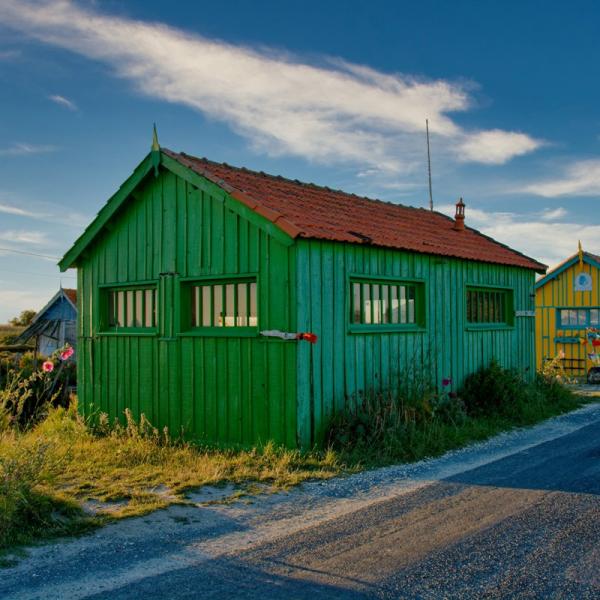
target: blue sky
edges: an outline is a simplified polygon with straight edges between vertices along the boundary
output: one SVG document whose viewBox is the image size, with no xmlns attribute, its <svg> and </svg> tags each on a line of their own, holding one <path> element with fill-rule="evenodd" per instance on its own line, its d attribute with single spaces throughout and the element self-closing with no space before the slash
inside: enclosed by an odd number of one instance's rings
<svg viewBox="0 0 600 600">
<path fill-rule="evenodd" d="M 589 251 L 600 252 L 600 126 L 597 25 L 600 9 L 592 2 L 339 2 L 232 1 L 217 3 L 137 1 L 0 0 L 0 323 L 28 307 L 41 308 L 58 287 L 75 285 L 74 272 L 60 274 L 52 257 L 60 257 L 149 149 L 152 123 L 157 122 L 161 144 L 172 149 L 415 206 L 428 205 L 424 121 L 430 119 L 435 206 L 448 213 L 459 196 L 465 197 L 468 224 L 550 265 L 576 251 L 578 238 Z"/>
</svg>

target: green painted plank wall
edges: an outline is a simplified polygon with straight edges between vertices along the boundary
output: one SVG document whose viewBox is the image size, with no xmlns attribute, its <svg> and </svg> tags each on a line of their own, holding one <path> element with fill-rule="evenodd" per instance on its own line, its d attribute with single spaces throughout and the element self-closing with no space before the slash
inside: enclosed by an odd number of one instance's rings
<svg viewBox="0 0 600 600">
<path fill-rule="evenodd" d="M 256 273 L 258 280 L 258 320 L 260 329 L 296 330 L 295 247 L 283 245 L 256 225 L 248 222 L 225 205 L 225 194 L 204 192 L 171 172 L 161 169 L 160 177 L 149 176 L 132 194 L 112 223 L 87 252 L 78 272 L 80 362 L 80 405 L 86 414 L 95 409 L 122 418 L 124 409 L 129 407 L 137 418 L 143 412 L 153 424 L 177 433 L 183 429 L 187 436 L 211 442 L 249 444 L 270 439 L 291 446 L 296 446 L 296 344 L 255 336 L 206 337 L 182 335 L 180 313 L 183 278 Z M 158 331 L 152 335 L 104 334 L 99 330 L 101 285 L 132 283 L 154 280 L 158 286 Z"/>
<path fill-rule="evenodd" d="M 439 386 L 443 378 L 452 378 L 455 390 L 467 375 L 495 358 L 503 365 L 517 368 L 532 376 L 535 368 L 534 339 L 534 319 L 529 317 L 515 318 L 513 327 L 499 330 L 470 330 L 466 325 L 465 285 L 502 286 L 514 289 L 514 310 L 533 310 L 534 272 L 523 269 L 364 246 L 312 240 L 298 240 L 297 247 L 298 326 L 300 330 L 314 332 L 320 337 L 317 345 L 301 344 L 298 350 L 298 426 L 300 442 L 306 446 L 319 441 L 329 418 L 347 404 L 372 391 L 397 390 L 413 368 L 427 370 Z M 423 280 L 425 286 L 426 330 L 417 332 L 349 333 L 349 278 L 350 274 Z"/>
</svg>

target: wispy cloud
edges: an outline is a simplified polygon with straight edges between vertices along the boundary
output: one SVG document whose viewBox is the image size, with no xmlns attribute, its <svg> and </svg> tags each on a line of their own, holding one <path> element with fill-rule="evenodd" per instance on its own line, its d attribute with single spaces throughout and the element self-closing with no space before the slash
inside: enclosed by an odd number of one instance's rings
<svg viewBox="0 0 600 600">
<path fill-rule="evenodd" d="M 554 209 L 546 209 L 542 212 L 541 217 L 543 220 L 550 221 L 558 220 L 563 218 L 567 215 L 567 211 L 563 207 L 559 207 Z"/>
<path fill-rule="evenodd" d="M 545 197 L 578 196 L 595 196 L 600 195 L 600 159 L 588 159 L 574 162 L 564 167 L 561 175 L 557 177 L 553 177 L 526 185 L 520 190 L 532 194 Z"/>
<path fill-rule="evenodd" d="M 49 95 L 48 98 L 51 101 L 72 111 L 77 111 L 78 107 L 75 102 L 63 96 L 59 95 Z"/>
<path fill-rule="evenodd" d="M 16 206 L 14 201 L 8 202 L 2 198 L 0 193 L 0 213 L 21 217 L 27 219 L 32 219 L 46 222 L 63 224 L 72 227 L 84 227 L 90 220 L 90 215 L 79 213 L 67 207 L 50 203 L 43 203 L 19 202 L 19 206 Z"/>
<path fill-rule="evenodd" d="M 13 215 L 31 218 L 45 218 L 47 215 L 41 215 L 38 213 L 7 204 L 0 203 L 0 213 L 10 214 Z"/>
<path fill-rule="evenodd" d="M 48 153 L 56 151 L 58 147 L 51 145 L 39 145 L 24 143 L 16 143 L 6 148 L 0 149 L 0 156 L 27 156 Z"/>
<path fill-rule="evenodd" d="M 547 211 L 525 215 L 508 212 L 487 211 L 470 207 L 467 202 L 465 224 L 479 230 L 483 233 L 550 266 L 554 266 L 577 251 L 577 243 L 580 239 L 584 247 L 591 250 L 598 249 L 598 240 L 600 240 L 600 226 L 584 223 L 541 220 Z M 436 209 L 453 218 L 455 210 L 454 205 L 443 205 Z"/>
<path fill-rule="evenodd" d="M 10 242 L 20 244 L 34 245 L 41 246 L 49 244 L 49 237 L 45 232 L 28 230 L 8 230 L 4 231 L 0 231 L 0 241 L 5 242 Z"/>
<path fill-rule="evenodd" d="M 0 61 L 8 61 L 15 60 L 21 57 L 22 54 L 20 50 L 11 49 L 9 50 L 4 50 L 0 51 Z"/>
<path fill-rule="evenodd" d="M 453 160 L 500 164 L 539 147 L 541 142 L 524 133 L 496 130 L 466 130 L 451 118 L 451 113 L 469 110 L 474 103 L 465 85 L 443 80 L 427 80 L 400 74 L 388 74 L 337 59 L 323 59 L 318 66 L 281 52 L 237 46 L 186 32 L 164 25 L 106 15 L 68 0 L 4 0 L 0 5 L 0 17 L 5 24 L 43 41 L 110 64 L 116 75 L 133 83 L 139 92 L 151 97 L 192 107 L 215 119 L 225 122 L 235 131 L 248 139 L 254 148 L 272 154 L 290 154 L 325 163 L 348 162 L 398 172 L 409 171 L 422 163 L 424 121 L 427 116 L 439 155 Z"/>
</svg>

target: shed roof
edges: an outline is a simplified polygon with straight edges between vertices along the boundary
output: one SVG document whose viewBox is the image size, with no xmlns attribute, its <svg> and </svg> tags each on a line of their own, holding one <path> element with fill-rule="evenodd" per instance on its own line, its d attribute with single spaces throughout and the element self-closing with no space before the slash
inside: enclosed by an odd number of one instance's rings
<svg viewBox="0 0 600 600">
<path fill-rule="evenodd" d="M 166 168 L 177 168 L 177 172 L 190 172 L 210 181 L 275 225 L 291 238 L 309 238 L 383 247 L 531 269 L 545 274 L 547 266 L 469 227 L 461 231 L 453 230 L 454 220 L 438 212 L 363 197 L 337 190 L 228 165 L 161 148 L 160 152 L 153 152 L 144 159 L 131 176 L 101 210 L 96 218 L 59 263 L 62 270 L 72 266 L 126 200 L 130 193 L 159 162 Z"/>
<path fill-rule="evenodd" d="M 227 185 L 229 191 L 239 191 L 251 201 L 276 213 L 270 218 L 277 224 L 284 220 L 295 227 L 299 232 L 291 236 L 364 244 L 521 267 L 545 273 L 546 266 L 469 227 L 462 231 L 453 230 L 454 220 L 438 212 L 358 196 L 341 191 L 250 170 L 170 151 L 163 147 L 162 151 L 189 168 L 220 186 Z"/>
<path fill-rule="evenodd" d="M 33 337 L 40 335 L 46 335 L 49 337 L 54 337 L 62 321 L 71 319 L 67 319 L 51 315 L 51 310 L 56 304 L 64 299 L 73 306 L 70 312 L 76 315 L 77 307 L 77 292 L 75 289 L 61 288 L 37 314 L 36 314 L 31 323 L 18 337 L 18 342 L 24 343 Z"/>
</svg>

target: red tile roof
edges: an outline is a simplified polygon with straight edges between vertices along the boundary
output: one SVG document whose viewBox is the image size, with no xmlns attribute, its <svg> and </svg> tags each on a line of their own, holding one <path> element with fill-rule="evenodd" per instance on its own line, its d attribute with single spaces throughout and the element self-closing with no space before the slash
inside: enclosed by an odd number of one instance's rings
<svg viewBox="0 0 600 600">
<path fill-rule="evenodd" d="M 453 230 L 454 220 L 437 212 L 361 197 L 341 191 L 210 161 L 161 148 L 164 153 L 223 188 L 234 197 L 275 223 L 293 238 L 300 237 L 370 245 L 527 268 L 545 274 L 546 266 L 468 227 L 463 231 Z M 468 208 L 465 217 L 468 223 Z"/>
<path fill-rule="evenodd" d="M 77 290 L 75 289 L 63 288 L 63 291 L 65 294 L 73 304 L 77 307 Z"/>
</svg>

